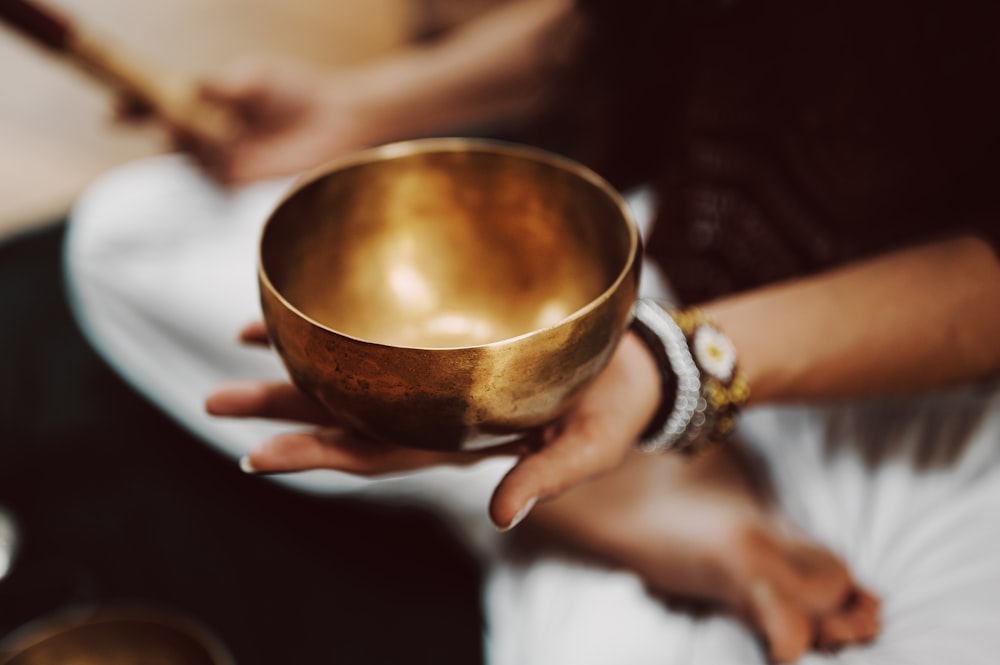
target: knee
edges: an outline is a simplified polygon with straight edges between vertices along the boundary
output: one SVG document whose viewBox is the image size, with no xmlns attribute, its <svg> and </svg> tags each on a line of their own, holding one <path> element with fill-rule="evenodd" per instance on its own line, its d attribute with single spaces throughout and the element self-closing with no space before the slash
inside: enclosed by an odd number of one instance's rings
<svg viewBox="0 0 1000 665">
<path fill-rule="evenodd" d="M 139 259 L 144 249 L 162 246 L 169 235 L 175 235 L 189 216 L 182 209 L 196 189 L 209 187 L 198 172 L 182 157 L 175 155 L 162 155 L 132 162 L 112 169 L 93 182 L 80 197 L 70 213 L 65 252 L 68 270 L 74 274 L 85 273 L 106 266 L 108 262 Z"/>
</svg>

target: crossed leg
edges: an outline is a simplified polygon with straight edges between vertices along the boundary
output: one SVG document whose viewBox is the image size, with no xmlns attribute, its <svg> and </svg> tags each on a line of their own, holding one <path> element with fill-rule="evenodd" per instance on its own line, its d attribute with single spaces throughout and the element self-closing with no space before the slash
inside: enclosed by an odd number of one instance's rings
<svg viewBox="0 0 1000 665">
<path fill-rule="evenodd" d="M 544 533 L 637 572 L 653 590 L 671 598 L 707 603 L 733 613 L 760 634 L 773 661 L 794 661 L 811 647 L 827 649 L 873 640 L 879 629 L 879 601 L 855 583 L 843 563 L 830 552 L 797 534 L 774 512 L 764 491 L 755 481 L 744 454 L 734 446 L 721 446 L 689 458 L 673 455 L 648 456 L 636 452 L 619 470 L 575 489 L 553 501 L 537 506 L 522 528 L 527 535 Z"/>
</svg>

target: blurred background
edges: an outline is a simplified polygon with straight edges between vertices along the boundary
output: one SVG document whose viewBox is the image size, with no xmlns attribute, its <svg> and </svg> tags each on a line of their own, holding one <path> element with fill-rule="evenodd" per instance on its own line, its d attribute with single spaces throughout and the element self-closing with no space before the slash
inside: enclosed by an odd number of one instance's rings
<svg viewBox="0 0 1000 665">
<path fill-rule="evenodd" d="M 209 73 L 243 53 L 274 52 L 336 65 L 373 57 L 410 37 L 424 3 L 411 0 L 179 0 L 155 3 L 124 0 L 44 0 L 43 5 L 60 11 L 77 22 L 103 34 L 134 53 L 194 76 Z M 0 23 L 0 175 L 0 237 L 62 216 L 85 185 L 110 166 L 164 149 L 161 137 L 153 128 L 128 128 L 112 125 L 112 100 L 107 91 Z"/>
<path fill-rule="evenodd" d="M 0 331 L 0 540 L 10 541 L 9 515 L 17 522 L 16 552 L 6 577 L 0 560 L 0 652 L 25 630 L 70 608 L 126 605 L 159 608 L 192 620 L 220 638 L 240 665 L 286 663 L 480 663 L 479 569 L 442 523 L 415 507 L 387 507 L 351 500 L 308 497 L 246 474 L 165 417 L 132 390 L 96 355 L 75 326 L 62 287 L 61 251 L 65 214 L 90 181 L 117 164 L 165 150 L 156 127 L 131 128 L 112 124 L 113 100 L 108 91 L 0 24 Z M 413 37 L 420 17 L 439 0 L 174 0 L 156 3 L 121 0 L 44 0 L 44 4 L 144 57 L 198 78 L 244 53 L 281 53 L 335 66 L 373 57 Z M 449 6 L 458 16 L 485 4 L 473 0 Z"/>
</svg>

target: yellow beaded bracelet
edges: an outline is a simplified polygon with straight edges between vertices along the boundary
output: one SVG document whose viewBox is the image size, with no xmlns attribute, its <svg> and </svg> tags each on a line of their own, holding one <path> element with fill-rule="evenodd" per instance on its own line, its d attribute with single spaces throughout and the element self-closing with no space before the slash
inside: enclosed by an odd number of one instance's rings
<svg viewBox="0 0 1000 665">
<path fill-rule="evenodd" d="M 684 334 L 695 362 L 700 372 L 701 386 L 701 395 L 705 402 L 705 421 L 701 429 L 709 440 L 722 440 L 734 429 L 740 408 L 747 402 L 750 392 L 748 381 L 738 366 L 736 349 L 727 335 L 696 307 L 681 311 L 672 311 L 670 315 Z"/>
</svg>

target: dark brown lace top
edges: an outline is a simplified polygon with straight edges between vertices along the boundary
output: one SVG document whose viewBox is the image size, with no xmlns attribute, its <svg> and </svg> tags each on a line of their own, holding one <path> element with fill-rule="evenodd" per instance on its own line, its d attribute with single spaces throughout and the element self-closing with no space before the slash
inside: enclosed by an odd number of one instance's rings
<svg viewBox="0 0 1000 665">
<path fill-rule="evenodd" d="M 820 270 L 892 248 L 948 235 L 973 233 L 1000 240 L 1000 166 L 1000 39 L 996 39 L 993 3 L 864 0 L 748 1 L 690 14 L 679 9 L 663 38 L 672 35 L 675 43 L 663 48 L 673 62 L 665 65 L 648 59 L 635 63 L 644 77 L 673 76 L 669 85 L 632 86 L 631 111 L 643 133 L 617 149 L 628 159 L 651 149 L 663 150 L 665 158 L 652 160 L 651 179 L 659 185 L 663 206 L 649 250 L 663 265 L 682 300 L 689 303 Z M 638 10 L 632 18 L 636 38 L 656 38 Z M 650 109 L 664 109 L 662 128 L 642 124 Z"/>
</svg>

